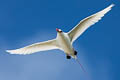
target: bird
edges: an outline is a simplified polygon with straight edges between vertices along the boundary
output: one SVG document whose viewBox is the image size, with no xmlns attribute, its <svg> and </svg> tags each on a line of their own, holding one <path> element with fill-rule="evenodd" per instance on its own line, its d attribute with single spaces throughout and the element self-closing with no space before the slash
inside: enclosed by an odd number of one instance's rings
<svg viewBox="0 0 120 80">
<path fill-rule="evenodd" d="M 78 52 L 74 49 L 73 44 L 77 38 L 78 38 L 90 27 L 94 24 L 98 22 L 100 20 L 101 20 L 102 17 L 111 10 L 114 5 L 115 4 L 112 4 L 110 5 L 104 9 L 92 15 L 87 17 L 79 22 L 73 29 L 68 32 L 64 32 L 60 29 L 56 28 L 57 34 L 56 38 L 54 39 L 42 42 L 35 43 L 31 45 L 21 48 L 12 50 L 7 50 L 5 51 L 11 54 L 23 54 L 23 55 L 35 53 L 40 51 L 44 51 L 48 50 L 57 49 L 64 51 L 65 55 L 66 53 L 66 58 L 69 59 L 71 59 L 71 57 L 75 59 L 77 58 L 77 54 Z"/>
</svg>

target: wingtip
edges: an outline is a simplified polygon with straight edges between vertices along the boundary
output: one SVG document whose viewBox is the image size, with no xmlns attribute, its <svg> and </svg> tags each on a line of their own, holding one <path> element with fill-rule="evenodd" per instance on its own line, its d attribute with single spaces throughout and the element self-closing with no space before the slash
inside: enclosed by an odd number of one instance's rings
<svg viewBox="0 0 120 80">
<path fill-rule="evenodd" d="M 109 6 L 114 7 L 116 5 L 113 3 Z"/>
<path fill-rule="evenodd" d="M 112 3 L 112 4 L 107 7 L 107 10 L 109 8 L 110 9 L 116 5 Z"/>
<path fill-rule="evenodd" d="M 6 50 L 6 52 L 9 52 L 9 50 Z"/>
<path fill-rule="evenodd" d="M 12 50 L 6 50 L 6 52 L 12 54 L 11 51 Z"/>
<path fill-rule="evenodd" d="M 19 51 L 18 49 L 14 50 L 6 50 L 7 53 L 12 54 L 17 54 L 22 55 L 26 55 L 25 51 L 24 53 Z M 26 53 L 29 54 L 31 53 Z"/>
</svg>

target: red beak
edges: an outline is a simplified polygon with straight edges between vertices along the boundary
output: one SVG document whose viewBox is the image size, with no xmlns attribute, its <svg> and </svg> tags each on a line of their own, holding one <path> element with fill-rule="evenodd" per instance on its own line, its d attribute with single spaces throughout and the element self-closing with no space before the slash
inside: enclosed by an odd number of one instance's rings
<svg viewBox="0 0 120 80">
<path fill-rule="evenodd" d="M 60 29 L 56 28 L 56 31 L 59 32 L 59 30 Z"/>
</svg>

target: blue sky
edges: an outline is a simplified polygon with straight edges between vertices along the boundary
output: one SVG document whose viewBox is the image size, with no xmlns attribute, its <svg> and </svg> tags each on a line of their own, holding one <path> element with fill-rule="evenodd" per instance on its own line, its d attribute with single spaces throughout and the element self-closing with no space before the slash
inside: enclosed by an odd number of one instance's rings
<svg viewBox="0 0 120 80">
<path fill-rule="evenodd" d="M 56 36 L 56 28 L 59 28 L 66 32 L 70 30 L 81 20 L 86 17 L 103 9 L 108 6 L 112 3 L 116 4 L 116 5 L 109 13 L 105 15 L 103 19 L 96 24 L 89 28 L 79 39 L 78 38 L 74 44 L 75 49 L 78 51 L 78 57 L 84 67 L 88 73 L 90 77 L 90 80 L 120 80 L 120 76 L 119 78 L 120 72 L 120 62 L 119 64 L 120 58 L 119 59 L 120 53 L 120 46 L 119 48 L 120 42 L 120 6 L 120 1 L 118 0 L 0 0 L 0 80 L 86 80 L 86 76 L 79 66 L 76 62 L 75 60 L 71 59 L 72 60 L 67 60 L 65 55 L 62 51 L 56 50 L 47 51 L 43 52 L 39 52 L 35 54 L 23 56 L 24 55 L 11 55 L 5 52 L 6 49 L 14 49 L 18 48 L 37 42 L 44 41 L 55 38 Z"/>
</svg>

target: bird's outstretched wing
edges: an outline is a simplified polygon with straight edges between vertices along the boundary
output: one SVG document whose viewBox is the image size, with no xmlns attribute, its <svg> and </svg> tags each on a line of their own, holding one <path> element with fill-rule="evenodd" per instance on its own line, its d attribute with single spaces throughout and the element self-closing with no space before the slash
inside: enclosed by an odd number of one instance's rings
<svg viewBox="0 0 120 80">
<path fill-rule="evenodd" d="M 29 54 L 41 51 L 54 49 L 58 49 L 56 41 L 56 39 L 52 40 L 51 40 L 43 42 L 33 44 L 19 49 L 11 50 L 5 50 L 8 52 L 12 54 Z"/>
<path fill-rule="evenodd" d="M 68 34 L 70 38 L 72 43 L 79 37 L 82 33 L 92 25 L 99 21 L 107 12 L 109 12 L 114 5 L 115 4 L 112 4 L 106 8 L 105 9 L 100 11 L 101 12 L 97 12 L 97 13 L 90 16 L 82 20 L 69 32 L 68 33 Z"/>
</svg>

